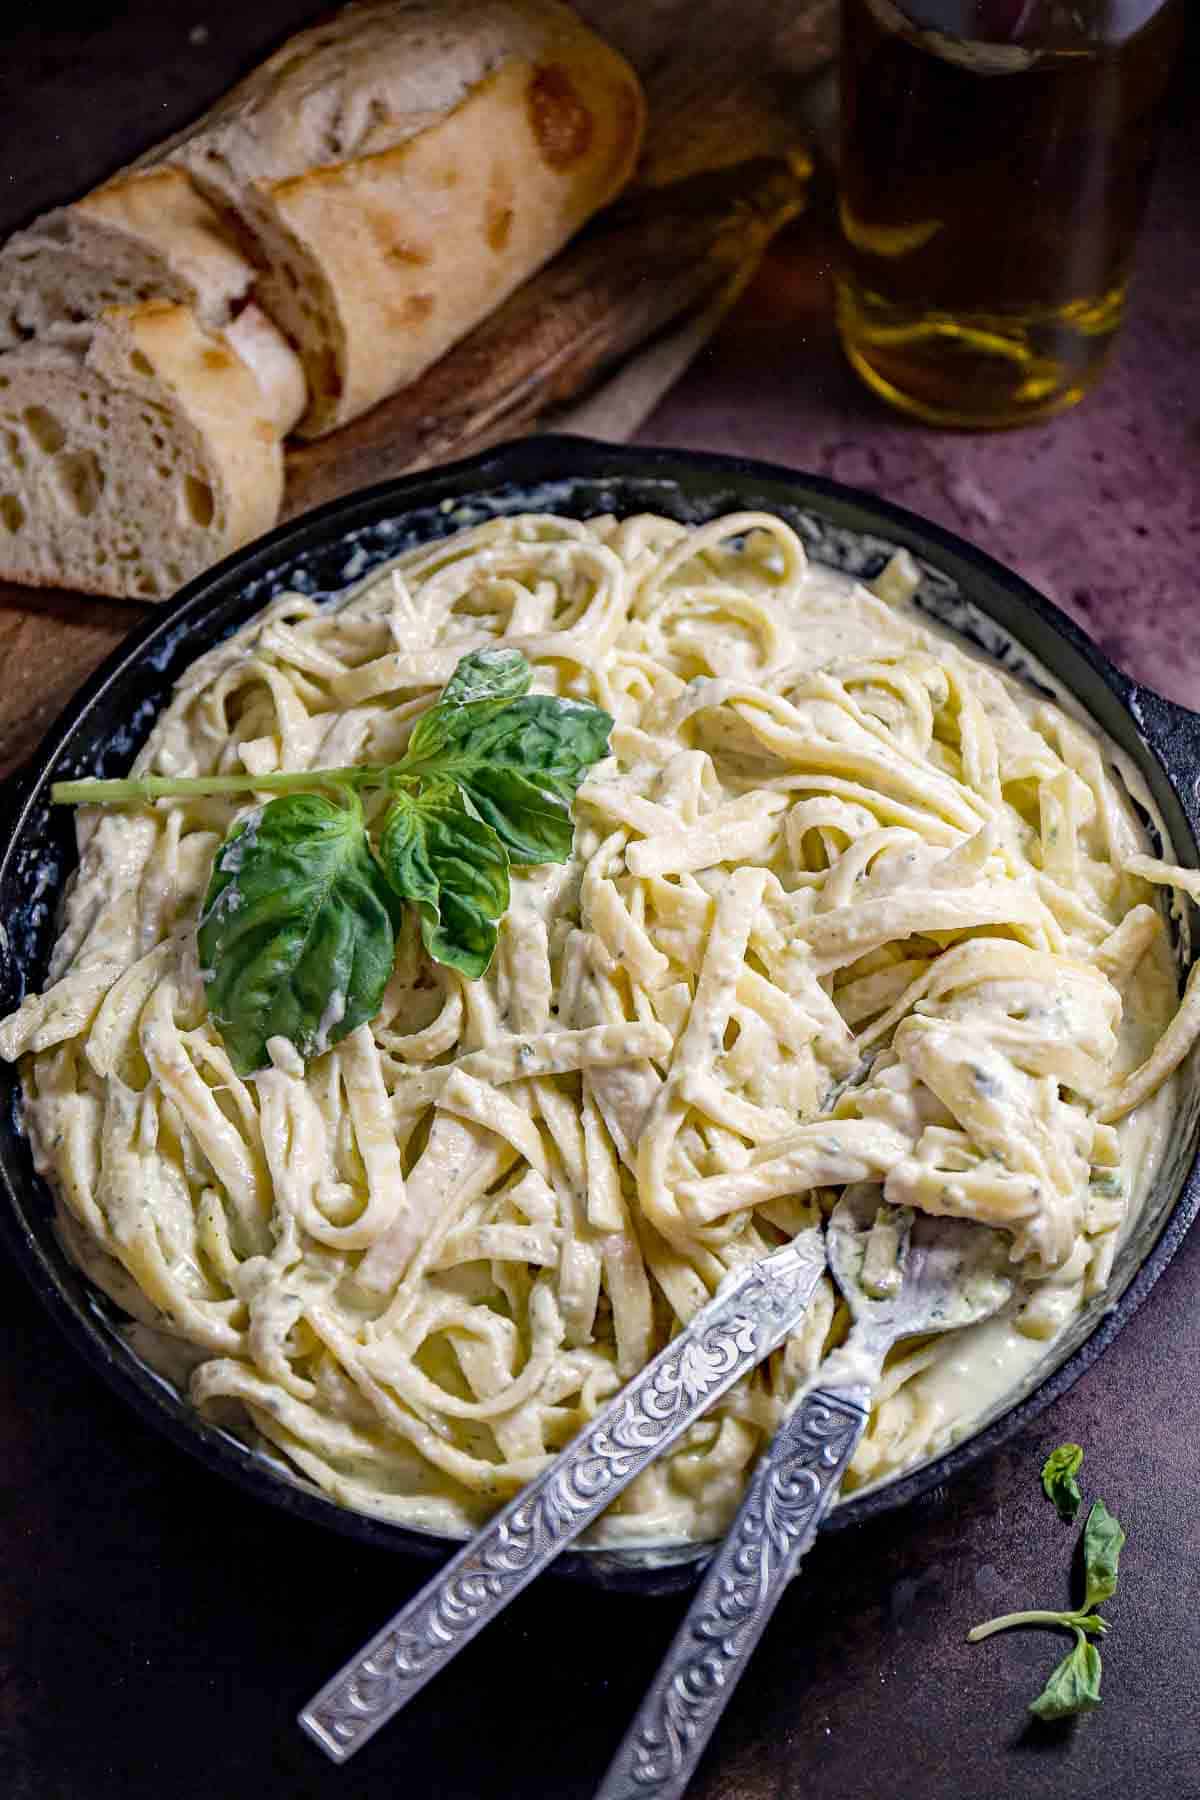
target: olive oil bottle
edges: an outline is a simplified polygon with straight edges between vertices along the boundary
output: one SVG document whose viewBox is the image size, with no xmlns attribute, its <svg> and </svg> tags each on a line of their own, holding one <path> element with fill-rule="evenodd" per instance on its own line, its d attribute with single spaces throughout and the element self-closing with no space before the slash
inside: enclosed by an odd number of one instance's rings
<svg viewBox="0 0 1200 1800">
<path fill-rule="evenodd" d="M 1121 322 L 1137 233 L 1152 173 L 1158 112 L 1182 42 L 1182 0 L 843 0 L 841 221 L 842 251 L 837 286 L 838 325 L 847 356 L 869 385 L 900 408 L 930 422 L 976 428 L 1021 424 L 1073 406 L 1099 378 Z"/>
</svg>

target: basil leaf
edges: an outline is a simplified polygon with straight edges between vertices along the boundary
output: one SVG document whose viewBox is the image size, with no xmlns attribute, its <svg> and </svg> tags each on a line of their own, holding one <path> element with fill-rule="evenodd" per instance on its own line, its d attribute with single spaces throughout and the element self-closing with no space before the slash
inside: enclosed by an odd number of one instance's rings
<svg viewBox="0 0 1200 1800">
<path fill-rule="evenodd" d="M 613 721 L 608 714 L 590 703 L 542 695 L 529 695 L 512 703 L 474 734 L 469 748 L 473 762 L 465 774 L 500 763 L 526 775 L 535 785 L 570 800 L 590 766 L 607 755 Z"/>
<path fill-rule="evenodd" d="M 301 793 L 274 799 L 239 823 L 218 850 L 198 929 L 198 951 L 211 1016 L 239 1073 L 246 1075 L 268 1064 L 267 1039 L 278 1035 L 288 1040 L 307 1061 L 376 1015 L 394 963 L 394 933 L 401 910 L 371 852 L 360 803 L 351 793 L 340 806 L 321 796 Z"/>
<path fill-rule="evenodd" d="M 240 1074 L 265 1065 L 268 1038 L 282 1035 L 308 1060 L 374 1016 L 391 971 L 400 901 L 412 900 L 419 909 L 423 939 L 433 958 L 477 979 L 494 955 L 499 920 L 509 904 L 509 862 L 567 861 L 574 841 L 570 805 L 588 767 L 606 753 L 612 719 L 587 703 L 528 694 L 532 671 L 519 651 L 499 646 L 463 656 L 440 698 L 418 722 L 403 760 L 387 769 L 353 768 L 324 772 L 348 791 L 342 807 L 311 791 L 291 793 L 264 806 L 235 830 L 217 855 L 197 938 L 211 1015 Z M 353 787 L 384 784 L 395 794 L 376 860 Z M 319 783 L 322 771 L 296 771 L 274 780 Z"/>
<path fill-rule="evenodd" d="M 1084 1458 L 1083 1447 L 1068 1442 L 1056 1448 L 1044 1462 L 1041 1473 L 1042 1484 L 1045 1494 L 1055 1505 L 1061 1519 L 1068 1523 L 1073 1521 L 1082 1502 L 1082 1493 L 1076 1477 Z"/>
<path fill-rule="evenodd" d="M 423 940 L 431 956 L 474 980 L 489 967 L 497 940 L 497 924 L 509 904 L 508 857 L 503 845 L 488 823 L 469 814 L 457 789 L 449 782 L 429 783 L 419 794 L 399 793 L 386 819 L 380 847 L 382 865 L 396 894 L 418 905 Z"/>
<path fill-rule="evenodd" d="M 1110 1597 L 1116 1591 L 1120 1551 L 1126 1540 L 1126 1533 L 1101 1500 L 1097 1500 L 1090 1511 L 1085 1528 L 1083 1541 L 1086 1587 L 1083 1611 L 1089 1611 Z"/>
<path fill-rule="evenodd" d="M 391 783 L 403 792 L 430 778 L 453 782 L 461 790 L 469 809 L 491 825 L 512 858 L 519 862 L 566 861 L 574 839 L 569 807 L 589 767 L 607 754 L 612 721 L 608 714 L 588 703 L 542 695 L 509 698 L 521 678 L 527 687 L 530 671 L 518 652 L 477 652 L 460 663 L 442 699 L 417 723 L 404 758 L 392 770 Z M 492 682 L 490 697 L 463 702 L 450 697 L 481 693 Z M 493 675 L 478 666 L 487 658 L 504 663 Z M 510 665 L 519 661 L 523 675 Z"/>
<path fill-rule="evenodd" d="M 462 657 L 438 701 L 420 717 L 410 737 L 404 763 L 430 762 L 461 745 L 489 718 L 528 691 L 533 675 L 525 656 L 513 648 L 485 648 Z"/>
<path fill-rule="evenodd" d="M 438 702 L 439 707 L 458 706 L 486 701 L 503 706 L 528 692 L 533 673 L 522 652 L 512 647 L 497 645 L 482 648 L 460 659 Z"/>
<path fill-rule="evenodd" d="M 476 813 L 493 828 L 512 860 L 520 864 L 561 863 L 569 860 L 573 847 L 574 825 L 569 808 L 552 795 L 547 795 L 517 771 L 502 766 L 477 772 L 467 790 Z"/>
<path fill-rule="evenodd" d="M 606 754 L 613 721 L 608 714 L 588 703 L 541 695 L 527 695 L 500 706 L 487 702 L 442 712 L 440 705 L 423 715 L 413 733 L 404 757 L 392 769 L 392 780 L 402 782 L 437 776 L 465 783 L 484 767 L 502 765 L 524 773 L 541 787 L 566 797 L 573 794 L 587 768 Z"/>
<path fill-rule="evenodd" d="M 1029 1711 L 1042 1720 L 1053 1721 L 1095 1709 L 1101 1702 L 1100 1688 L 1102 1668 L 1100 1653 L 1078 1630 L 1076 1645 L 1051 1674 L 1042 1692 L 1029 1706 Z"/>
</svg>

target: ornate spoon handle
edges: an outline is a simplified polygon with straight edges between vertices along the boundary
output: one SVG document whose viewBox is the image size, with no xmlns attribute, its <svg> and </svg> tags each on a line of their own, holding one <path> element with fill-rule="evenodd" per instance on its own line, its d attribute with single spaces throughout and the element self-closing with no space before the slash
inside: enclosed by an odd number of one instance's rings
<svg viewBox="0 0 1200 1800">
<path fill-rule="evenodd" d="M 706 1408 L 784 1340 L 801 1318 L 825 1265 L 824 1243 L 816 1230 L 801 1234 L 787 1247 L 736 1272 L 682 1332 L 590 1422 L 552 1464 L 489 1522 L 323 1689 L 298 1716 L 301 1726 L 334 1761 L 344 1762 L 402 1707 L 574 1539 L 642 1469 L 683 1432 Z"/>
<path fill-rule="evenodd" d="M 696 1596 L 596 1795 L 596 1800 L 680 1800 L 713 1731 L 774 1610 L 834 1498 L 846 1466 L 866 1427 L 872 1391 L 865 1383 L 811 1391 L 762 1454 L 735 1522 L 708 1566 Z"/>
</svg>

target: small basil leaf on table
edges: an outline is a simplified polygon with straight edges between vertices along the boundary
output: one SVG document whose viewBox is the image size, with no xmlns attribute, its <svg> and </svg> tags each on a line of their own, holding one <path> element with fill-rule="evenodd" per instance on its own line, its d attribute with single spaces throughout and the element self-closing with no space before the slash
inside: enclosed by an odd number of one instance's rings
<svg viewBox="0 0 1200 1800">
<path fill-rule="evenodd" d="M 1097 1500 L 1090 1511 L 1084 1533 L 1083 1545 L 1086 1589 L 1083 1610 L 1087 1612 L 1109 1598 L 1116 1590 L 1120 1552 L 1126 1540 L 1126 1533 L 1101 1500 Z"/>
<path fill-rule="evenodd" d="M 489 967 L 497 940 L 497 925 L 509 903 L 508 855 L 491 825 L 467 812 L 457 788 L 448 781 L 428 782 L 419 793 L 399 792 L 388 815 L 380 843 L 380 859 L 395 893 L 418 907 L 423 941 L 431 957 L 474 980 Z"/>
<path fill-rule="evenodd" d="M 274 799 L 239 822 L 217 853 L 198 929 L 198 951 L 211 1016 L 239 1073 L 246 1076 L 268 1064 L 267 1040 L 278 1035 L 292 1043 L 305 1060 L 318 1055 L 376 1014 L 394 964 L 395 932 L 402 909 L 371 851 L 359 799 L 348 792 L 342 805 L 308 792 Z"/>
<path fill-rule="evenodd" d="M 1052 1672 L 1042 1692 L 1029 1706 L 1029 1711 L 1041 1720 L 1054 1721 L 1094 1709 L 1100 1705 L 1101 1657 L 1095 1646 L 1077 1629 L 1075 1646 Z"/>
<path fill-rule="evenodd" d="M 1055 1505 L 1061 1519 L 1068 1523 L 1074 1520 L 1082 1502 L 1082 1493 L 1076 1476 L 1085 1457 L 1082 1447 L 1076 1444 L 1066 1443 L 1055 1449 L 1044 1462 L 1041 1473 L 1042 1484 L 1045 1494 Z"/>
<path fill-rule="evenodd" d="M 1029 1609 L 1002 1615 L 971 1628 L 967 1641 L 978 1642 L 996 1632 L 1026 1626 L 1070 1629 L 1075 1636 L 1075 1647 L 1053 1671 L 1043 1691 L 1029 1708 L 1039 1719 L 1057 1720 L 1100 1706 L 1101 1656 L 1090 1638 L 1108 1633 L 1108 1622 L 1093 1610 L 1116 1591 L 1120 1553 L 1126 1539 L 1123 1529 L 1101 1500 L 1096 1500 L 1089 1514 L 1082 1538 L 1086 1589 L 1082 1607 L 1070 1610 Z M 1081 1498 L 1075 1476 L 1084 1459 L 1081 1446 L 1066 1443 L 1048 1456 L 1042 1470 L 1043 1488 L 1061 1509 L 1069 1505 L 1072 1518 Z"/>
</svg>

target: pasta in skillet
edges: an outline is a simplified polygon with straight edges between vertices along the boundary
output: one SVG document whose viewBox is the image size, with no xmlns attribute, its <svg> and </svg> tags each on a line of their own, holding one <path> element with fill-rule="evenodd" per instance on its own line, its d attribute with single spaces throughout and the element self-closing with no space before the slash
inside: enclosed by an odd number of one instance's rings
<svg viewBox="0 0 1200 1800">
<path fill-rule="evenodd" d="M 438 1531 L 464 1533 L 530 1478 L 712 1293 L 726 1271 L 811 1225 L 849 1183 L 873 1183 L 885 1201 L 979 1220 L 1006 1234 L 1021 1281 L 998 1319 L 893 1352 L 849 1486 L 885 1478 L 942 1448 L 1024 1372 L 1111 1274 L 1114 1252 L 1154 1174 L 1174 1104 L 1172 1073 L 1197 1033 L 1193 995 L 1179 1009 L 1174 962 L 1151 886 L 1187 875 L 1155 860 L 1095 735 L 938 631 L 908 606 L 917 570 L 901 552 L 870 590 L 814 565 L 780 519 L 749 513 L 691 529 L 661 518 L 502 518 L 403 555 L 331 607 L 286 595 L 189 670 L 136 764 L 139 773 L 269 772 L 393 760 L 465 651 L 499 641 L 525 651 L 537 690 L 597 702 L 615 718 L 610 754 L 579 790 L 572 861 L 517 871 L 493 966 L 474 983 L 429 960 L 409 917 L 381 1012 L 306 1067 L 276 1038 L 270 1068 L 241 1079 L 206 1013 L 194 932 L 214 853 L 243 802 L 211 796 L 80 815 L 81 855 L 46 988 L 0 1025 L 0 1054 L 23 1059 L 26 1123 L 69 1250 L 133 1318 L 134 1347 L 189 1388 L 193 1401 L 346 1506 Z M 606 1545 L 706 1538 L 727 1525 L 757 1451 L 846 1328 L 826 1277 L 800 1331 L 628 1489 L 590 1533 Z"/>
</svg>

